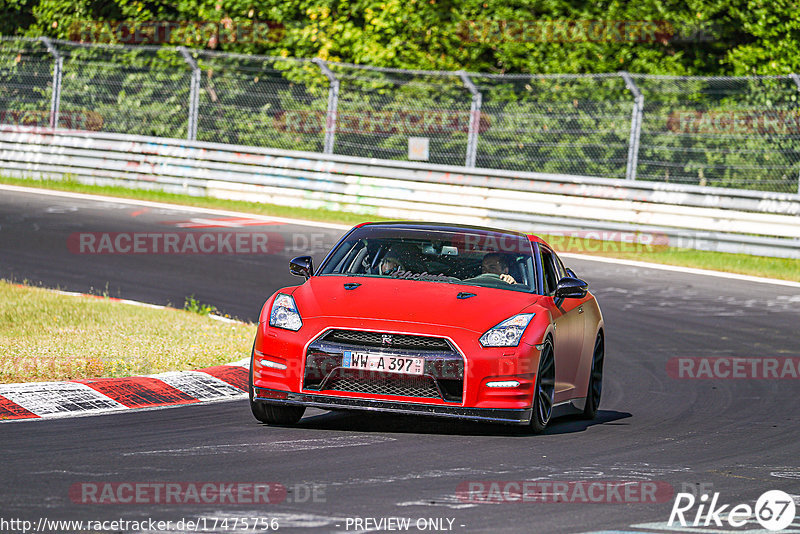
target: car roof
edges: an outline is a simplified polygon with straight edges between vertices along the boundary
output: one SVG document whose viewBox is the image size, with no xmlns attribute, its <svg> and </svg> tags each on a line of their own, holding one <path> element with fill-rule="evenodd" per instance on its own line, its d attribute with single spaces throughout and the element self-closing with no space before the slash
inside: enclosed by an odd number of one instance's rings
<svg viewBox="0 0 800 534">
<path fill-rule="evenodd" d="M 381 226 L 422 230 L 428 229 L 433 230 L 448 230 L 452 231 L 465 230 L 473 230 L 513 235 L 526 238 L 530 241 L 543 244 L 549 246 L 544 240 L 537 236 L 532 234 L 527 234 L 511 230 L 471 225 L 457 224 L 438 222 L 397 221 L 388 221 L 386 222 L 367 222 L 356 225 L 356 227 L 371 226 Z"/>
</svg>

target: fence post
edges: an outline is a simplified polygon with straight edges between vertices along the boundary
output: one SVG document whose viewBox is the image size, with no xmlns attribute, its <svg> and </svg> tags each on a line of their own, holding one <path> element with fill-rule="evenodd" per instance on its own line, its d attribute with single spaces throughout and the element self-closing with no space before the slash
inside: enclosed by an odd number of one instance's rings
<svg viewBox="0 0 800 534">
<path fill-rule="evenodd" d="M 480 124 L 480 117 L 482 102 L 482 95 L 478 90 L 467 73 L 463 71 L 457 72 L 465 86 L 470 92 L 472 96 L 471 103 L 468 137 L 465 166 L 473 169 L 476 165 L 477 149 Z"/>
<path fill-rule="evenodd" d="M 328 97 L 326 118 L 323 154 L 333 154 L 338 110 L 339 81 L 330 69 L 325 61 L 316 57 L 312 62 L 316 63 L 324 75 L 328 78 L 330 85 Z"/>
<path fill-rule="evenodd" d="M 799 92 L 800 90 L 800 76 L 799 76 L 795 73 L 791 73 L 790 76 L 794 82 L 798 90 Z M 800 169 L 798 172 L 798 188 L 797 192 L 800 196 Z"/>
<path fill-rule="evenodd" d="M 189 107 L 187 131 L 187 140 L 193 141 L 197 139 L 198 120 L 199 96 L 201 72 L 197 63 L 185 47 L 177 47 L 186 62 L 192 70 L 190 85 Z"/>
<path fill-rule="evenodd" d="M 644 100 L 643 96 L 628 72 L 619 72 L 625 82 L 627 89 L 631 92 L 634 97 L 634 104 L 632 113 L 626 174 L 626 180 L 636 180 L 641 129 Z"/>
<path fill-rule="evenodd" d="M 53 89 L 51 98 L 50 115 L 49 120 L 50 128 L 57 128 L 59 120 L 62 79 L 63 65 L 63 57 L 48 37 L 40 37 L 41 41 L 45 44 L 49 53 L 54 56 L 53 85 Z"/>
</svg>

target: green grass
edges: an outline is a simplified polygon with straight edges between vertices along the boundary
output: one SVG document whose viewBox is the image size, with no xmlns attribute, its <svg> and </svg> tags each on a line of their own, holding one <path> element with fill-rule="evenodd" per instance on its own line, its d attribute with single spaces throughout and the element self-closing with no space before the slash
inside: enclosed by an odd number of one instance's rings
<svg viewBox="0 0 800 534">
<path fill-rule="evenodd" d="M 42 288 L 17 285 L 0 279 L 0 383 L 10 383 L 128 376 L 194 369 L 218 365 L 249 357 L 256 326 L 249 324 L 222 322 L 197 313 L 173 309 L 156 309 L 128 304 L 101 297 L 79 297 L 64 295 Z"/>
<path fill-rule="evenodd" d="M 371 221 L 384 221 L 389 219 L 376 216 L 322 209 L 312 209 L 234 200 L 230 200 L 170 193 L 154 190 L 132 189 L 119 186 L 99 186 L 82 184 L 74 180 L 40 180 L 0 177 L 0 183 L 14 185 L 64 191 L 76 192 L 169 203 L 190 206 L 236 211 L 253 214 L 302 219 L 324 222 L 330 222 L 353 225 L 363 222 L 367 219 Z"/>
<path fill-rule="evenodd" d="M 781 279 L 800 282 L 800 260 L 706 251 L 659 246 L 638 245 L 596 240 L 563 238 L 563 236 L 541 236 L 561 252 L 567 252 L 638 261 L 727 272 L 763 277 Z"/>
<path fill-rule="evenodd" d="M 578 253 L 713 270 L 796 281 L 800 281 L 800 260 L 756 256 L 664 247 L 635 246 L 610 242 L 601 242 L 583 239 L 566 239 L 562 237 L 553 237 L 552 242 L 557 251 Z M 111 186 L 95 186 L 81 184 L 73 180 L 35 180 L 0 177 L 0 183 L 129 198 L 235 211 L 239 212 L 346 224 L 350 225 L 362 222 L 388 220 L 377 216 L 320 209 L 311 209 L 272 205 L 252 202 L 201 197 Z"/>
</svg>

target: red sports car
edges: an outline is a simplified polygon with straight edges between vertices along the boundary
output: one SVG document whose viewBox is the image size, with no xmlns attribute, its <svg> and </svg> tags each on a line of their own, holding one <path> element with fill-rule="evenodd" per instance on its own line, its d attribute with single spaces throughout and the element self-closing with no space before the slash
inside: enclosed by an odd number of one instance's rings
<svg viewBox="0 0 800 534">
<path fill-rule="evenodd" d="M 354 226 L 333 248 L 315 272 L 310 256 L 291 259 L 289 272 L 307 278 L 302 285 L 281 289 L 265 302 L 260 318 L 252 355 L 249 392 L 252 414 L 263 423 L 284 425 L 298 423 L 307 407 L 429 415 L 501 423 L 528 425 L 541 432 L 555 415 L 576 413 L 592 419 L 597 413 L 602 387 L 604 352 L 604 324 L 598 304 L 586 287 L 542 239 L 535 236 L 484 228 L 431 223 L 371 223 Z"/>
</svg>

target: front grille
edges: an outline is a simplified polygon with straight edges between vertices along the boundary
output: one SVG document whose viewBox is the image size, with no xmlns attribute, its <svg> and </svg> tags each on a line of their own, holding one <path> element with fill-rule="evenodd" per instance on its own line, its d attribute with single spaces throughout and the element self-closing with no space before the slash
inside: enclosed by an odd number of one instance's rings
<svg viewBox="0 0 800 534">
<path fill-rule="evenodd" d="M 403 334 L 389 334 L 377 332 L 342 330 L 332 330 L 322 338 L 326 341 L 356 346 L 407 349 L 415 349 L 435 351 L 452 351 L 450 344 L 444 339 L 440 338 Z"/>
<path fill-rule="evenodd" d="M 312 391 L 327 390 L 382 395 L 406 396 L 428 399 L 441 399 L 447 402 L 461 402 L 463 398 L 464 378 L 464 361 L 462 356 L 446 339 L 410 334 L 395 334 L 337 329 L 326 332 L 308 346 L 303 377 L 303 388 Z M 342 367 L 344 356 L 347 351 L 374 354 L 386 354 L 420 358 L 424 359 L 423 375 L 407 375 L 346 368 Z M 386 336 L 391 336 L 391 345 L 387 344 Z"/>
<path fill-rule="evenodd" d="M 356 371 L 348 369 L 337 369 L 326 381 L 322 388 L 324 390 L 351 392 L 369 394 L 429 398 L 442 398 L 432 377 L 425 376 L 388 376 L 384 374 L 367 371 Z"/>
</svg>

